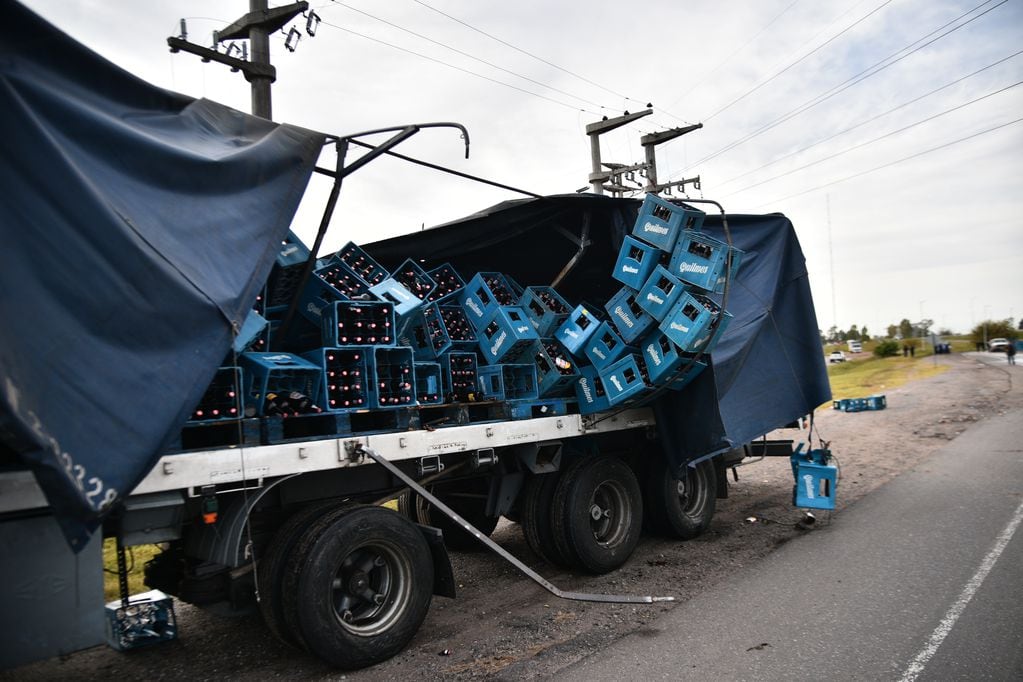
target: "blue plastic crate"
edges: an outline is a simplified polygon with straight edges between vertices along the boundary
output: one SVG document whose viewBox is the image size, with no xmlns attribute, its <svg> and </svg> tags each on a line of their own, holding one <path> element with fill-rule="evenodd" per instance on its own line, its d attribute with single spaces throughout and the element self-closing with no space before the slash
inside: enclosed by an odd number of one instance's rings
<svg viewBox="0 0 1023 682">
<path fill-rule="evenodd" d="M 877 395 L 864 398 L 857 398 L 841 399 L 833 401 L 833 408 L 845 412 L 853 412 L 873 410 L 881 410 L 886 408 L 886 397 L 883 395 Z"/>
<path fill-rule="evenodd" d="M 600 323 L 596 330 L 589 338 L 584 347 L 584 354 L 596 369 L 602 369 L 610 365 L 615 361 L 626 351 L 627 345 L 609 322 L 604 321 Z"/>
<path fill-rule="evenodd" d="M 626 236 L 619 251 L 618 258 L 612 275 L 615 279 L 632 288 L 637 290 L 641 288 L 660 261 L 665 252 L 655 247 L 630 236 Z"/>
<path fill-rule="evenodd" d="M 605 304 L 605 308 L 612 322 L 623 340 L 627 343 L 632 343 L 639 339 L 649 328 L 655 324 L 656 320 L 638 305 L 637 296 L 638 292 L 628 287 L 624 287 Z"/>
<path fill-rule="evenodd" d="M 205 423 L 218 421 L 226 419 L 238 419 L 242 417 L 242 406 L 241 402 L 242 388 L 241 373 L 239 368 L 234 366 L 219 367 L 209 386 L 188 419 L 188 423 Z"/>
<path fill-rule="evenodd" d="M 334 254 L 335 258 L 344 263 L 369 286 L 373 286 L 382 282 L 388 275 L 387 270 L 371 257 L 360 247 L 351 241 Z"/>
<path fill-rule="evenodd" d="M 482 326 L 484 321 L 497 307 L 517 305 L 522 293 L 521 288 L 505 275 L 495 272 L 478 272 L 461 291 L 459 295 L 459 301 L 465 310 L 470 322 L 479 330 Z"/>
<path fill-rule="evenodd" d="M 408 259 L 401 264 L 396 270 L 391 273 L 390 278 L 396 281 L 420 301 L 425 302 L 436 287 L 436 283 L 428 273 L 415 261 Z"/>
<path fill-rule="evenodd" d="M 282 242 L 281 247 L 276 257 L 275 264 L 283 268 L 296 265 L 304 265 L 307 261 L 310 255 L 310 250 L 295 233 L 289 230 L 288 234 Z"/>
<path fill-rule="evenodd" d="M 647 193 L 633 229 L 632 234 L 666 252 L 671 252 L 682 230 L 698 230 L 702 226 L 705 216 L 704 212 L 688 205 L 673 203 Z"/>
<path fill-rule="evenodd" d="M 648 387 L 644 380 L 640 365 L 640 361 L 637 355 L 629 353 L 599 373 L 602 382 L 611 406 L 623 403 L 646 391 Z"/>
<path fill-rule="evenodd" d="M 578 368 L 573 358 L 564 347 L 555 338 L 547 338 L 536 341 L 531 345 L 527 355 L 535 365 L 538 391 L 540 397 L 550 397 L 572 395 L 574 385 L 580 376 Z"/>
<path fill-rule="evenodd" d="M 369 371 L 369 354 L 372 349 L 365 347 L 344 347 L 342 348 L 323 348 L 304 353 L 302 357 L 323 369 L 323 379 L 316 403 L 329 412 L 344 412 L 365 409 L 369 406 L 369 383 L 371 379 Z"/>
<path fill-rule="evenodd" d="M 177 638 L 177 625 L 172 598 L 157 589 L 147 592 L 129 596 L 127 608 L 120 599 L 105 603 L 105 637 L 109 646 L 118 651 L 127 651 L 166 641 L 171 641 Z"/>
<path fill-rule="evenodd" d="M 534 400 L 539 397 L 537 389 L 536 370 L 535 366 L 531 364 L 498 364 L 479 368 L 478 372 L 479 388 L 485 398 L 499 400 Z"/>
<path fill-rule="evenodd" d="M 369 286 L 362 280 L 345 264 L 339 260 L 331 259 L 324 267 L 314 270 L 306 282 L 297 311 L 319 327 L 321 323 L 323 309 L 337 300 L 350 300 L 366 296 L 369 292 Z"/>
<path fill-rule="evenodd" d="M 532 286 L 525 289 L 518 304 L 524 308 L 539 336 L 543 337 L 552 336 L 557 329 L 563 324 L 571 311 L 571 307 L 557 292 L 554 288 L 547 286 Z"/>
<path fill-rule="evenodd" d="M 580 370 L 580 376 L 575 385 L 575 392 L 581 414 L 591 414 L 609 409 L 611 405 L 602 381 L 596 368 L 591 366 L 582 366 Z"/>
<path fill-rule="evenodd" d="M 672 256 L 669 267 L 671 274 L 683 281 L 705 290 L 715 292 L 723 291 L 728 257 L 731 252 L 731 277 L 738 269 L 744 255 L 742 251 L 704 233 L 687 231 L 681 235 Z"/>
<path fill-rule="evenodd" d="M 498 306 L 483 321 L 478 331 L 479 347 L 482 356 L 487 364 L 496 364 L 504 362 L 514 362 L 530 349 L 532 342 L 537 341 L 539 337 L 524 310 L 517 306 Z"/>
<path fill-rule="evenodd" d="M 589 338 L 596 330 L 601 322 L 596 315 L 583 305 L 578 305 L 570 314 L 562 325 L 555 333 L 555 338 L 571 352 L 578 356 L 583 354 L 585 345 Z"/>
<path fill-rule="evenodd" d="M 444 390 L 440 363 L 424 363 L 416 362 L 414 368 L 415 372 L 416 400 L 420 405 L 438 404 L 444 402 Z"/>
<path fill-rule="evenodd" d="M 394 306 L 390 303 L 374 301 L 335 301 L 321 311 L 321 333 L 324 346 L 331 347 L 350 345 L 395 345 L 396 341 Z"/>
<path fill-rule="evenodd" d="M 658 265 L 640 290 L 636 300 L 640 307 L 659 322 L 663 320 L 680 296 L 685 286 L 665 268 Z"/>
<path fill-rule="evenodd" d="M 232 350 L 235 352 L 243 352 L 247 350 L 260 350 L 256 347 L 261 338 L 265 338 L 265 333 L 270 323 L 259 313 L 254 309 L 249 311 L 240 329 L 232 341 Z"/>
<path fill-rule="evenodd" d="M 680 297 L 673 308 L 661 323 L 659 329 L 684 352 L 710 352 L 731 316 L 706 297 L 686 291 Z"/>
<path fill-rule="evenodd" d="M 469 320 L 464 309 L 459 305 L 454 304 L 450 305 L 438 305 L 439 312 L 453 349 L 464 350 L 475 350 L 478 344 L 478 338 L 475 328 Z"/>
<path fill-rule="evenodd" d="M 412 350 L 406 347 L 369 347 L 370 369 L 372 380 L 368 395 L 370 408 L 386 408 L 414 406 L 416 402 L 415 396 L 416 384 L 414 361 Z"/>
<path fill-rule="evenodd" d="M 446 401 L 459 402 L 474 400 L 479 392 L 478 383 L 478 359 L 475 352 L 457 351 L 450 351 L 440 358 L 444 383 Z"/>
<path fill-rule="evenodd" d="M 428 271 L 427 273 L 437 285 L 429 295 L 426 300 L 431 303 L 447 301 L 464 288 L 465 282 L 454 268 L 449 264 L 444 264 Z"/>
<path fill-rule="evenodd" d="M 243 399 L 246 416 L 264 416 L 267 398 L 270 394 L 285 395 L 295 392 L 302 394 L 313 400 L 319 395 L 319 390 L 322 379 L 322 368 L 296 355 L 289 353 L 263 353 L 247 352 L 239 355 L 239 364 L 243 372 L 244 399 Z"/>
<path fill-rule="evenodd" d="M 836 504 L 838 471 L 836 466 L 830 464 L 830 451 L 823 449 L 802 452 L 801 446 L 790 456 L 795 482 L 793 497 L 794 507 L 833 510 Z"/>
<path fill-rule="evenodd" d="M 406 317 L 399 335 L 402 344 L 411 347 L 416 360 L 433 360 L 451 348 L 452 344 L 439 308 L 436 304 L 429 304 Z"/>
<path fill-rule="evenodd" d="M 643 361 L 648 373 L 650 383 L 656 386 L 668 384 L 669 389 L 678 390 L 683 388 L 689 383 L 706 367 L 706 363 L 698 360 L 692 362 L 696 355 L 681 351 L 661 330 L 655 330 L 642 341 L 640 349 L 642 351 Z M 675 377 L 676 372 L 684 366 L 690 367 L 682 375 Z"/>
<path fill-rule="evenodd" d="M 422 301 L 396 280 L 388 277 L 379 284 L 370 287 L 370 292 L 379 300 L 393 304 L 397 318 L 401 319 L 412 313 L 422 306 Z"/>
</svg>

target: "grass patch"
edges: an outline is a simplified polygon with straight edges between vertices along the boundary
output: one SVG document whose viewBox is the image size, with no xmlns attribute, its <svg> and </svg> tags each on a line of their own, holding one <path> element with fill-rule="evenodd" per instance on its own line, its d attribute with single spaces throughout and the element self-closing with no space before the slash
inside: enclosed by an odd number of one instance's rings
<svg viewBox="0 0 1023 682">
<path fill-rule="evenodd" d="M 139 545 L 126 548 L 126 560 L 128 571 L 129 594 L 136 594 L 149 591 L 143 582 L 144 563 L 161 551 L 159 545 Z M 116 540 L 112 538 L 105 538 L 103 546 L 104 578 L 104 590 L 105 602 L 120 600 L 120 591 L 117 570 L 117 561 Z"/>
<path fill-rule="evenodd" d="M 872 358 L 828 365 L 828 373 L 834 399 L 867 397 L 876 394 L 880 394 L 909 382 L 941 374 L 949 369 L 948 365 L 935 365 L 933 361 L 923 362 L 919 356 L 915 358 L 896 357 L 886 358 Z"/>
</svg>

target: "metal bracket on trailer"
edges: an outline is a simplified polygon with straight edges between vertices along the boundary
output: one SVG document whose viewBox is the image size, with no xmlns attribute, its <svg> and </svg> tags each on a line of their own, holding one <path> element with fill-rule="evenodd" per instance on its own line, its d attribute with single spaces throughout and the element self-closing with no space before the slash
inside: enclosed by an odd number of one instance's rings
<svg viewBox="0 0 1023 682">
<path fill-rule="evenodd" d="M 562 599 L 580 601 L 610 603 L 650 603 L 674 601 L 674 597 L 610 595 L 563 591 L 555 586 L 474 527 L 395 465 L 368 447 L 360 445 L 359 450 L 374 461 L 382 466 L 411 489 L 470 533 L 490 549 L 512 564 L 521 572 L 552 594 Z"/>
</svg>

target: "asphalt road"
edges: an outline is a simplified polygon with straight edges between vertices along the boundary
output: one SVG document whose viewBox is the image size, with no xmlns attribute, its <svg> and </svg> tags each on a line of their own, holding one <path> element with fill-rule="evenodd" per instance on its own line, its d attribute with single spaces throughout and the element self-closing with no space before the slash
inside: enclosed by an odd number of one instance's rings
<svg viewBox="0 0 1023 682">
<path fill-rule="evenodd" d="M 559 673 L 559 680 L 671 679 L 676 680 L 1023 680 L 1023 502 L 1023 413 L 1016 411 L 986 421 L 963 434 L 923 464 L 878 489 L 806 535 L 792 541 L 755 566 L 668 613 L 648 627 Z"/>
</svg>

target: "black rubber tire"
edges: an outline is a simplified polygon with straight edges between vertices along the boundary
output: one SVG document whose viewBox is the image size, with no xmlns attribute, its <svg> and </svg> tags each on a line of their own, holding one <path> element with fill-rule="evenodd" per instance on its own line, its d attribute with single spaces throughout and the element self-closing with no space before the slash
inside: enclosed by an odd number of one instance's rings
<svg viewBox="0 0 1023 682">
<path fill-rule="evenodd" d="M 318 532 L 304 537 L 301 565 L 295 566 L 295 614 L 306 649 L 333 666 L 348 670 L 361 668 L 381 662 L 400 652 L 414 636 L 427 615 L 432 597 L 434 572 L 430 549 L 420 530 L 409 520 L 386 508 L 374 506 L 354 506 L 335 514 Z"/>
<path fill-rule="evenodd" d="M 305 530 L 317 519 L 339 507 L 336 501 L 312 504 L 295 512 L 282 524 L 273 537 L 256 567 L 259 596 L 259 609 L 269 630 L 279 641 L 292 646 L 300 646 L 285 622 L 281 596 L 285 571 L 290 554 Z"/>
<path fill-rule="evenodd" d="M 599 455 L 578 459 L 562 474 L 554 495 L 553 518 L 554 539 L 560 550 L 574 567 L 593 574 L 607 573 L 623 565 L 631 555 L 640 539 L 643 515 L 643 498 L 638 481 L 630 466 L 614 456 Z"/>
<path fill-rule="evenodd" d="M 486 495 L 489 489 L 489 480 L 484 478 L 476 478 L 429 486 L 426 488 L 487 537 L 495 530 L 499 518 L 486 515 Z M 445 544 L 450 550 L 475 550 L 482 549 L 482 544 L 471 534 L 444 514 L 434 509 L 433 505 L 413 491 L 409 491 L 398 498 L 398 511 L 415 522 L 442 530 Z"/>
<path fill-rule="evenodd" d="M 520 525 L 526 542 L 535 553 L 550 564 L 562 567 L 568 567 L 572 564 L 562 553 L 554 537 L 552 510 L 560 472 L 530 475 L 525 482 L 521 495 L 520 516 Z"/>
<path fill-rule="evenodd" d="M 687 467 L 682 481 L 673 478 L 664 457 L 659 457 L 651 465 L 646 476 L 647 510 L 651 528 L 657 533 L 684 540 L 693 539 L 707 530 L 715 513 L 717 491 L 715 467 L 711 460 L 706 460 L 693 467 Z"/>
</svg>

